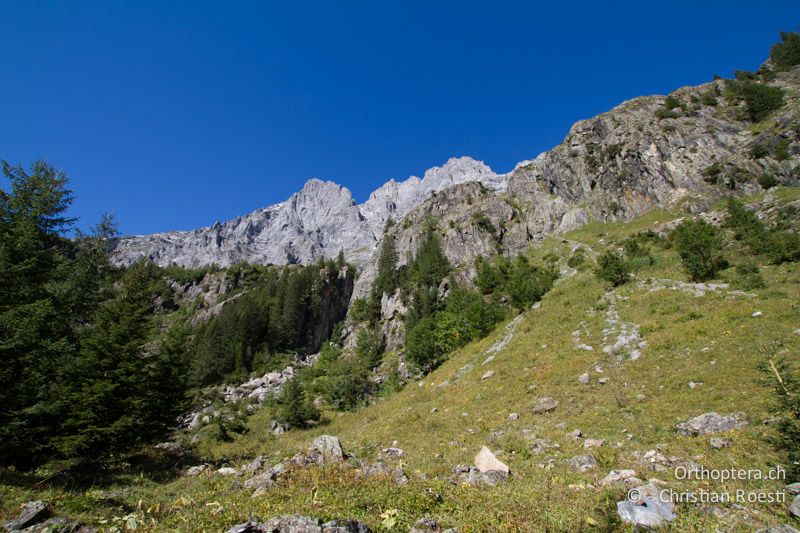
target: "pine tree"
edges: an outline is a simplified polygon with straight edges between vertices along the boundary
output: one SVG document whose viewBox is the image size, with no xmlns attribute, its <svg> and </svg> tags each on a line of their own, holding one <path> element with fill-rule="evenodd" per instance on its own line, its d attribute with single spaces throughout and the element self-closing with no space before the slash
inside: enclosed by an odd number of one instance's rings
<svg viewBox="0 0 800 533">
<path fill-rule="evenodd" d="M 391 235 L 385 234 L 382 245 L 378 261 L 378 273 L 374 286 L 374 291 L 377 298 L 380 299 L 384 293 L 389 294 L 393 294 L 398 285 L 398 276 L 397 263 L 398 257 L 396 247 L 395 236 Z"/>
<path fill-rule="evenodd" d="M 303 383 L 296 378 L 288 381 L 284 384 L 279 401 L 279 409 L 278 416 L 281 422 L 295 428 L 303 428 L 307 426 L 309 421 L 314 421 L 319 420 L 320 414 L 314 405 L 307 399 Z"/>
<path fill-rule="evenodd" d="M 63 421 L 59 450 L 68 455 L 100 457 L 129 450 L 159 436 L 174 419 L 175 397 L 183 391 L 180 360 L 178 333 L 173 333 L 162 345 L 163 353 L 145 345 L 153 324 L 154 270 L 141 261 L 125 274 L 117 296 L 100 307 L 91 329 L 81 341 L 80 353 L 67 371 L 69 410 Z"/>
<path fill-rule="evenodd" d="M 436 227 L 432 222 L 428 222 L 425 235 L 410 266 L 411 279 L 418 284 L 430 287 L 437 287 L 449 272 L 451 268 L 449 261 L 442 250 L 440 238 L 436 231 Z"/>
<path fill-rule="evenodd" d="M 10 191 L 0 190 L 0 362 L 0 462 L 23 463 L 33 461 L 49 449 L 60 408 L 57 371 L 63 358 L 72 352 L 74 340 L 63 304 L 54 288 L 65 279 L 68 267 L 66 257 L 70 245 L 61 235 L 69 229 L 73 220 L 64 215 L 72 200 L 65 175 L 42 161 L 33 164 L 29 174 L 21 167 L 13 167 L 3 161 L 1 170 L 12 186 Z"/>
</svg>

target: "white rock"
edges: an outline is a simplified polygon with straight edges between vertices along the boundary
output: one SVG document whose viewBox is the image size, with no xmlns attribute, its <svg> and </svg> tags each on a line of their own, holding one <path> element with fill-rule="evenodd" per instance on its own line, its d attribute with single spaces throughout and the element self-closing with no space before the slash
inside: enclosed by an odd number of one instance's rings
<svg viewBox="0 0 800 533">
<path fill-rule="evenodd" d="M 483 446 L 480 451 L 475 457 L 474 463 L 476 467 L 482 473 L 493 471 L 500 471 L 506 473 L 510 471 L 507 465 L 500 461 L 487 446 Z"/>
</svg>

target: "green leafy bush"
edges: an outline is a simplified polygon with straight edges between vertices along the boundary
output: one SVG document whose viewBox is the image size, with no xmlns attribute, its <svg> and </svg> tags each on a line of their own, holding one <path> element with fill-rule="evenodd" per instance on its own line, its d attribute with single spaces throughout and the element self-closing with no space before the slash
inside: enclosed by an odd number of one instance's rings
<svg viewBox="0 0 800 533">
<path fill-rule="evenodd" d="M 767 189 L 771 188 L 777 185 L 778 183 L 777 179 L 773 176 L 768 174 L 763 174 L 758 176 L 757 180 L 759 184 L 762 188 Z"/>
<path fill-rule="evenodd" d="M 693 281 L 705 281 L 714 278 L 719 270 L 726 267 L 727 263 L 721 255 L 722 239 L 716 227 L 700 219 L 689 221 L 684 221 L 672 232 L 672 239 L 684 266 Z"/>
<path fill-rule="evenodd" d="M 800 34 L 793 32 L 780 32 L 781 42 L 774 44 L 770 51 L 770 58 L 775 67 L 782 69 L 800 64 Z"/>
<path fill-rule="evenodd" d="M 630 278 L 630 266 L 626 260 L 619 254 L 613 251 L 609 250 L 598 258 L 598 267 L 595 271 L 595 274 L 598 279 L 608 282 L 613 287 L 621 285 L 627 282 Z"/>
<path fill-rule="evenodd" d="M 744 100 L 748 118 L 754 122 L 759 122 L 765 119 L 772 112 L 782 107 L 784 96 L 784 92 L 781 88 L 771 86 L 748 80 L 728 80 L 727 86 L 731 99 L 735 100 Z"/>
</svg>

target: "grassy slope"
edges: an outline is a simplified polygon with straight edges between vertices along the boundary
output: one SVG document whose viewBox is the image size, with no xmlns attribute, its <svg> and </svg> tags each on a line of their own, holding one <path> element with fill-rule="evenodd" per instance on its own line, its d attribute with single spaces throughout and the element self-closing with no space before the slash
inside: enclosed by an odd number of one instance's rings
<svg viewBox="0 0 800 533">
<path fill-rule="evenodd" d="M 616 290 L 617 310 L 624 321 L 636 323 L 648 344 L 640 359 L 616 365 L 614 357 L 601 352 L 606 306 L 605 289 L 587 269 L 559 283 L 543 300 L 540 309 L 528 311 L 508 346 L 490 363 L 481 367 L 485 350 L 506 333 L 502 325 L 487 338 L 464 347 L 432 374 L 384 400 L 353 413 L 328 413 L 330 423 L 314 430 L 294 431 L 277 438 L 268 434 L 269 411 L 265 408 L 250 418 L 250 431 L 231 443 L 199 443 L 199 452 L 206 458 L 238 465 L 254 455 L 266 454 L 275 462 L 304 449 L 316 434 L 338 434 L 348 452 L 368 461 L 394 441 L 409 454 L 403 465 L 413 482 L 399 488 L 390 480 L 355 480 L 353 468 L 300 469 L 261 498 L 251 499 L 249 491 L 231 490 L 231 479 L 214 475 L 157 482 L 148 475 L 123 475 L 110 487 L 68 491 L 57 485 L 30 491 L 31 478 L 6 473 L 8 485 L 0 486 L 0 510 L 10 512 L 20 502 L 35 497 L 53 501 L 58 512 L 91 522 L 132 512 L 157 529 L 219 530 L 255 515 L 263 517 L 296 512 L 325 518 L 353 517 L 381 530 L 382 511 L 398 509 L 398 529 L 404 531 L 420 517 L 430 516 L 463 530 L 533 530 L 626 529 L 616 521 L 614 502 L 624 496 L 624 487 L 599 488 L 596 483 L 613 468 L 633 468 L 642 479 L 659 478 L 675 489 L 746 490 L 775 489 L 783 482 L 677 482 L 671 472 L 656 472 L 637 462 L 630 452 L 643 452 L 661 445 L 664 454 L 694 460 L 709 468 L 768 468 L 780 459 L 767 443 L 770 395 L 757 368 L 762 348 L 777 340 L 796 358 L 800 336 L 792 332 L 800 325 L 800 273 L 796 264 L 762 269 L 768 288 L 754 291 L 755 297 L 730 296 L 725 290 L 697 297 L 687 292 L 671 290 L 648 292 L 635 282 Z M 675 530 L 713 529 L 750 530 L 749 524 L 787 523 L 786 504 L 747 505 L 747 512 L 726 507 L 725 517 L 690 505 L 680 505 Z M 510 483 L 491 490 L 455 486 L 445 480 L 456 464 L 471 464 L 475 454 L 497 430 L 505 432 L 490 444 L 515 473 Z M 673 431 L 676 423 L 708 411 L 745 411 L 752 425 L 723 435 L 732 441 L 731 448 L 712 450 L 706 438 L 682 438 Z M 590 224 L 565 237 L 600 250 L 634 232 L 672 219 L 676 215 L 655 210 L 632 223 Z M 606 445 L 594 451 L 599 467 L 582 475 L 565 464 L 564 459 L 587 452 L 567 433 L 579 427 L 587 437 L 606 439 Z M 674 250 L 658 250 L 655 265 L 638 272 L 637 279 L 660 278 L 685 279 Z M 535 258 L 554 250 L 568 258 L 570 244 L 554 237 L 530 252 Z M 523 428 L 560 446 L 538 454 L 530 452 Z M 530 408 L 540 396 L 553 396 L 561 403 L 553 413 L 535 416 Z M 577 350 L 571 332 L 582 329 L 581 341 L 595 347 L 593 352 Z M 600 364 L 610 382 L 600 385 L 593 365 Z M 587 369 L 593 377 L 589 386 L 579 385 L 577 377 Z M 458 380 L 458 371 L 470 362 L 475 367 Z M 511 411 L 521 414 L 518 421 L 506 420 Z M 480 380 L 486 370 L 496 371 L 492 378 Z M 438 501 L 425 491 L 429 488 L 443 497 Z M 783 192 L 784 199 L 796 198 L 796 191 Z M 689 381 L 704 382 L 699 388 L 688 388 Z M 741 250 L 731 249 L 728 254 L 734 261 Z M 543 468 L 546 459 L 555 459 L 552 468 Z M 764 313 L 762 318 L 750 318 L 756 309 Z"/>
</svg>

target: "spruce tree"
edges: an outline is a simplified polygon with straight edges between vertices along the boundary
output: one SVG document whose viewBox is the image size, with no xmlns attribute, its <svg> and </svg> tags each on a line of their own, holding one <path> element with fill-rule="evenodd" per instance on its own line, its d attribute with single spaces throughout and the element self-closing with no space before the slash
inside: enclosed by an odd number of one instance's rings
<svg viewBox="0 0 800 533">
<path fill-rule="evenodd" d="M 3 161 L 1 170 L 11 184 L 10 191 L 0 190 L 0 362 L 0 463 L 28 463 L 46 453 L 50 446 L 61 405 L 58 394 L 58 372 L 62 360 L 73 351 L 74 341 L 65 307 L 54 288 L 65 279 L 68 270 L 67 253 L 70 245 L 61 235 L 71 227 L 72 220 L 64 215 L 72 200 L 65 174 L 40 161 L 33 164 L 29 173 L 21 167 L 13 167 Z"/>
</svg>

